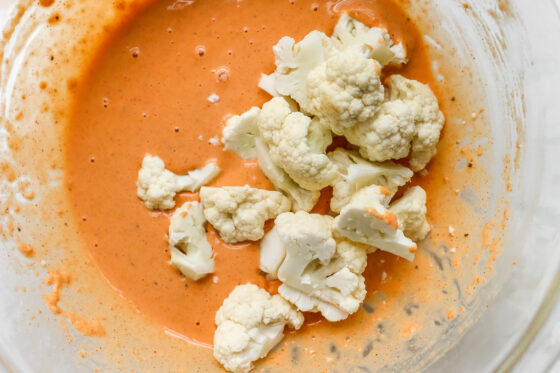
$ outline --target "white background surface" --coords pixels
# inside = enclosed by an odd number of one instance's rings
[[[522,373],[527,372],[533,373],[546,372],[560,373],[560,354],[559,350],[560,342],[560,303],[558,303],[552,313],[549,319],[545,324],[541,332],[537,337],[521,361],[514,371]],[[0,0],[0,24],[2,26],[8,14],[10,5],[16,0]],[[560,0],[555,0],[558,8],[560,11]],[[4,373],[3,369],[0,365],[0,373]]]

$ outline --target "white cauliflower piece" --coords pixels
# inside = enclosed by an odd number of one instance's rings
[[[281,214],[275,221],[275,228],[268,233],[261,243],[261,269],[270,273],[272,277],[276,277],[283,283],[279,288],[279,293],[302,311],[321,312],[328,321],[337,321],[345,319],[351,314],[357,311],[366,294],[364,280],[362,273],[366,265],[366,253],[374,250],[374,248],[365,249],[366,245],[358,245],[342,239],[337,242],[333,237],[332,230],[333,218],[329,216],[298,212]]]
[[[325,153],[326,148],[332,141],[331,133],[316,119],[312,119],[299,112],[294,112],[293,108],[288,101],[282,98],[274,98],[263,106],[258,122],[261,135],[263,139],[269,147],[269,152],[274,163],[280,167],[301,187],[308,190],[320,190],[329,185],[336,176],[336,168],[328,158]]]
[[[360,122],[370,121],[374,116],[380,105],[384,100],[384,88],[380,79],[381,70],[375,61],[368,58],[354,49],[348,49],[334,55],[310,73],[307,79],[307,91],[308,111],[319,118],[321,122],[332,130],[336,135],[343,135],[345,131]]]
[[[277,97],[281,95],[276,91],[275,82],[275,75],[274,73],[269,75],[265,74],[261,74],[261,79],[259,80],[258,87],[267,92],[270,96]]]
[[[274,161],[283,168],[292,179],[302,187],[308,190],[320,190],[328,186],[336,178],[336,168],[326,155],[326,148],[332,141],[331,132],[321,124],[318,119],[312,119],[297,111],[287,116],[280,133],[280,139],[278,143],[269,144],[271,155]]]
[[[337,166],[339,174],[332,184],[333,188],[333,195],[330,204],[331,211],[338,212],[346,205],[350,202],[351,196],[364,187],[374,184],[385,187],[394,195],[400,186],[404,185],[413,177],[413,172],[409,169],[401,165],[388,161],[382,163],[376,162],[370,162],[362,158],[355,152],[339,148],[328,154],[329,158]]]
[[[292,200],[292,207],[294,211],[303,211],[310,212],[317,203],[320,196],[320,191],[311,191],[301,188],[294,180],[290,178],[288,174],[274,163],[270,155],[268,147],[261,138],[255,140],[256,145],[257,157],[258,163],[263,173],[267,177],[277,190],[281,191]]]
[[[374,185],[364,188],[356,193],[352,198],[350,203],[342,209],[340,215],[335,218],[335,228],[337,233],[355,242],[366,244],[402,257],[410,261],[413,260],[417,247],[415,243],[405,236],[403,232],[398,229],[398,223],[396,215],[386,208],[390,199],[390,192],[386,188]]]
[[[356,49],[363,51],[368,58],[373,58],[383,66],[390,64],[401,64],[406,63],[406,53],[404,47],[401,43],[394,45],[387,30],[375,27],[370,28],[346,14],[342,14],[334,29],[331,39],[333,46],[339,50]]]
[[[415,117],[413,112],[407,103],[401,100],[395,100],[383,103],[373,119],[373,120],[360,123],[347,130],[344,134],[349,142],[359,147],[360,154],[364,157],[372,161],[381,161],[404,158],[409,154],[410,148],[410,144],[416,134]]]
[[[254,107],[240,116],[238,115],[229,118],[222,132],[223,137],[222,142],[226,149],[234,152],[244,159],[250,159],[256,157],[255,139],[259,136],[258,121],[260,110],[258,107]]]
[[[280,132],[286,117],[292,113],[297,111],[297,105],[291,100],[281,97],[275,97],[264,104],[258,119],[258,127],[261,137],[267,144],[280,142]]]
[[[212,254],[212,248],[207,239],[205,227],[206,220],[203,213],[203,209],[201,204],[197,202],[186,202],[172,214],[169,230],[169,247],[171,255],[171,264],[179,270],[184,275],[192,280],[196,281],[210,273],[214,273],[215,263]]]
[[[426,192],[418,185],[407,190],[401,198],[391,204],[389,210],[394,213],[397,217],[399,227],[407,237],[417,242],[425,238],[431,229],[426,219],[426,214],[427,210],[426,205]]]
[[[236,373],[248,373],[253,367],[253,362],[264,357],[283,339],[285,325],[296,330],[303,326],[304,316],[279,295],[272,295],[253,284],[238,285],[224,301],[222,305],[216,314],[215,321],[217,328],[214,335],[214,356],[224,367],[228,371]]]
[[[271,75],[262,77],[259,85],[274,96],[278,95],[288,96],[295,100],[304,110],[307,106],[306,83],[306,79],[309,73],[315,68],[323,63],[327,58],[331,47],[330,40],[324,33],[317,31],[312,31],[301,41],[295,44],[295,40],[289,37],[283,37],[273,48],[276,59],[277,70]],[[274,80],[273,90],[272,87],[271,80]]]
[[[404,100],[413,113],[416,131],[412,140],[412,145],[410,150],[409,163],[412,170],[417,171],[422,170],[426,166],[437,151],[436,147],[445,121],[443,114],[439,109],[438,101],[436,97],[428,86],[417,81],[407,79],[400,75],[392,75],[388,80],[388,95],[390,100]]]
[[[177,175],[166,169],[163,160],[156,156],[146,155],[143,160],[141,168],[138,173],[137,186],[137,196],[144,202],[146,207],[153,210],[163,210],[172,209],[175,205],[174,196],[179,192],[184,191],[195,192],[202,186],[208,183],[216,177],[221,171],[219,167],[214,163],[210,163],[203,168],[191,171],[186,175]]]
[[[248,240],[256,241],[264,237],[264,225],[267,220],[274,218],[278,215],[291,210],[291,201],[280,192],[257,189],[245,186],[243,187],[223,187],[219,188],[203,187],[200,192],[200,197],[204,210],[205,217],[219,232],[223,240],[228,243],[235,243]]]
[[[263,238],[260,244],[260,260],[259,269],[268,274],[267,278],[271,280],[276,279],[278,270],[285,258],[286,250],[281,241],[275,226]]]

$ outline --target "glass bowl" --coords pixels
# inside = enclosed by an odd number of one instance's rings
[[[77,75],[99,40],[124,18],[125,12],[134,12],[144,0],[46,1],[19,0],[12,9],[2,35],[0,89],[0,201],[2,205],[0,267],[0,362],[7,372],[76,372],[102,368],[108,371],[163,371],[162,356],[152,358],[151,341],[160,340],[159,332],[145,328],[141,317],[123,320],[118,317],[120,311],[131,307],[103,278],[93,264],[71,222],[71,207],[64,197],[64,138],[65,118]],[[493,207],[507,198],[509,218],[503,229],[503,249],[494,265],[494,273],[482,287],[466,315],[460,318],[429,348],[412,358],[384,368],[389,371],[402,370],[481,372],[520,370],[547,371],[560,351],[560,344],[552,344],[546,354],[536,346],[530,347],[554,307],[560,287],[560,202],[558,186],[560,182],[560,107],[558,103],[560,80],[560,14],[557,3],[551,0],[532,2],[517,0],[451,2],[444,0],[405,2],[425,34],[434,54],[452,55],[476,72],[476,84],[485,92],[484,105],[492,135],[493,162],[488,165],[493,181],[490,202]],[[43,283],[47,270],[59,264],[82,268],[80,276],[61,302],[81,314],[95,310],[113,336],[99,339],[86,338],[70,329],[61,318],[48,312],[43,301],[53,283]],[[218,368],[196,354],[185,354],[185,341],[158,342],[158,350],[175,357],[189,357],[182,369],[201,371]],[[18,247],[21,242],[33,242],[38,257],[30,259],[19,254]],[[504,195],[499,189],[509,182],[512,191]],[[547,330],[538,339],[555,338]],[[134,347],[134,360],[125,355]],[[429,12],[430,17],[421,18],[422,12]],[[510,178],[501,178],[505,170]]]

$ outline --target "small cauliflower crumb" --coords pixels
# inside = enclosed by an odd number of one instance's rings
[[[143,160],[141,168],[138,173],[137,188],[137,195],[145,204],[147,208],[154,210],[165,210],[172,209],[175,205],[174,196],[179,192],[184,191],[195,192],[202,186],[208,183],[216,177],[221,171],[219,167],[214,163],[210,163],[203,168],[191,171],[186,175],[177,175],[166,169],[163,160],[156,156],[146,155]]]
[[[208,141],[208,143],[214,146],[218,146],[220,145],[220,141],[218,137],[211,137]]]
[[[271,295],[263,289],[252,284],[238,285],[223,302],[215,317],[217,328],[214,335],[214,356],[224,367],[228,371],[236,373],[248,373],[253,367],[253,363],[257,360],[263,358],[283,339],[285,326],[297,330],[303,325],[304,316],[279,295]]]
[[[184,275],[192,280],[196,281],[210,273],[214,272],[215,264],[211,245],[208,241],[205,228],[206,220],[204,216],[202,205],[197,202],[186,202],[172,214],[169,230],[169,247],[171,255],[171,264],[179,270]]]
[[[220,97],[217,94],[213,93],[208,97],[208,101],[211,103],[218,103],[220,101]]]
[[[291,210],[291,201],[280,192],[257,189],[245,186],[243,187],[223,187],[219,188],[203,187],[200,192],[200,197],[206,218],[219,232],[223,240],[228,243],[235,243],[245,241],[256,241],[264,237],[264,225],[267,220],[274,218],[278,215]]]

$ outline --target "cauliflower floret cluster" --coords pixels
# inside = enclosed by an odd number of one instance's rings
[[[146,207],[153,210],[165,210],[172,209],[175,205],[174,198],[177,192],[186,191],[193,192],[198,190],[201,186],[205,185],[215,178],[222,171],[215,163],[211,163],[201,169],[197,169],[189,172],[188,175],[177,175],[166,169],[163,160],[156,156],[146,155],[143,160],[141,168],[138,173],[137,186],[137,196],[144,201]]]
[[[169,247],[171,255],[171,264],[179,270],[184,275],[192,280],[196,281],[210,273],[214,272],[215,264],[211,245],[208,241],[205,228],[206,220],[203,213],[203,209],[201,204],[197,202],[187,202],[177,209],[176,209],[171,218],[169,229]]]
[[[320,66],[312,71],[307,78],[307,91],[308,111],[320,119],[321,123],[327,126],[337,135],[341,135],[358,123],[372,120],[379,106],[384,101],[384,89],[380,79],[381,70],[377,62],[365,56],[360,52],[353,49],[348,49],[335,54]]]
[[[413,113],[416,131],[412,140],[411,149],[409,160],[410,166],[413,171],[418,171],[423,169],[437,152],[436,146],[439,141],[441,131],[445,121],[443,114],[439,109],[439,105],[437,99],[428,86],[417,81],[413,80],[407,79],[400,75],[392,75],[388,81],[388,95],[390,100],[403,100],[411,109]]]
[[[407,104],[401,100],[396,100],[383,103],[373,119],[359,124],[345,132],[345,136],[348,141],[353,144],[359,146],[360,154],[367,159],[380,162],[392,159],[400,159],[405,157],[409,154],[410,148],[410,144],[415,135],[416,130],[413,112]]]
[[[337,239],[333,236],[333,218],[329,216],[302,212],[281,214],[276,219],[274,228],[261,243],[261,269],[278,278],[282,283],[278,290],[281,295],[303,311],[320,312],[328,321],[337,321],[345,319],[351,314],[357,311],[366,294],[364,280],[362,273],[366,266],[366,254],[376,249],[363,245],[359,245],[341,238]]]
[[[267,220],[274,218],[278,215],[291,210],[291,201],[280,192],[257,189],[245,186],[243,187],[223,187],[219,188],[203,187],[200,192],[200,197],[204,210],[205,217],[219,232],[223,240],[228,243],[235,243],[249,240],[256,241],[264,237],[264,225]]]
[[[394,213],[397,217],[399,227],[407,237],[417,242],[424,239],[430,231],[430,227],[426,219],[426,214],[427,210],[426,205],[426,192],[420,186],[415,186],[406,191],[401,198],[391,204],[389,210]]]
[[[282,98],[274,98],[263,106],[258,123],[260,132],[269,149],[273,162],[278,165],[301,187],[308,190],[320,190],[329,185],[336,176],[336,169],[325,154],[326,147],[333,141],[330,131],[321,124],[317,119],[313,119],[300,112],[294,111],[289,102]]]
[[[247,373],[253,368],[253,362],[264,357],[283,339],[285,326],[297,330],[303,325],[303,315],[279,295],[272,295],[253,284],[238,285],[224,301],[222,305],[215,315],[215,322],[217,327],[214,337],[214,356],[228,371],[236,373]]]

